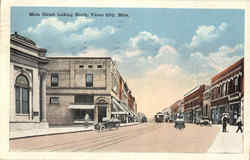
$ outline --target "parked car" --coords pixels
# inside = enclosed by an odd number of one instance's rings
[[[115,118],[108,119],[104,118],[103,121],[103,122],[98,123],[95,125],[95,129],[101,131],[106,130],[104,129],[112,130],[110,129],[114,128],[118,129],[120,126],[121,121]]]

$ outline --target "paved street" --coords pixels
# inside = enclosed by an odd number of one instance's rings
[[[202,127],[195,125],[187,124],[185,130],[179,130],[174,128],[173,124],[161,123],[163,124],[150,123],[132,126],[119,128],[118,130],[114,129],[110,131],[105,131],[100,133],[95,131],[83,132],[64,134],[45,136],[18,139],[10,141],[10,151],[24,151],[28,152],[33,151],[58,151],[81,152],[85,151],[90,152],[96,151],[113,152],[201,152],[208,152],[209,148],[212,144],[216,137],[216,135],[219,131],[219,126],[207,127]]]

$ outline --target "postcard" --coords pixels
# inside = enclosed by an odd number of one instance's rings
[[[2,71],[6,76],[5,92],[6,102],[4,106],[8,114],[5,114],[6,137],[3,141],[7,143],[4,152],[5,158],[51,158],[49,155],[68,159],[81,158],[89,159],[112,158],[119,158],[143,159],[147,158],[190,159],[249,159],[248,126],[248,86],[247,82],[248,66],[248,26],[247,16],[249,12],[247,2],[213,3],[206,2],[194,5],[191,1],[175,2],[162,2],[162,5],[155,2],[147,2],[143,4],[125,3],[104,5],[99,3],[91,3],[81,4],[72,0],[64,3],[56,1],[52,3],[37,2],[32,4],[21,2],[2,2],[6,7],[1,14],[4,28],[0,37],[5,40],[2,47],[6,58],[2,62],[7,69]]]

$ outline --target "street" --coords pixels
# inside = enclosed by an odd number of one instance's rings
[[[173,123],[147,123],[126,127],[122,127],[118,129],[113,129],[109,131],[100,132],[94,131],[82,132],[63,134],[25,138],[10,140],[10,151],[34,152],[45,151],[53,152],[57,151],[62,152],[171,152],[202,153],[207,152],[215,139],[217,134],[219,131],[219,127],[217,126],[208,127],[204,126],[203,127],[192,124],[186,124],[186,128],[183,130],[175,129]]]

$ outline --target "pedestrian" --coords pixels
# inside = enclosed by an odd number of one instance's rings
[[[243,126],[241,118],[239,117],[237,121],[237,125],[238,127],[236,132],[237,134],[240,129],[241,133],[243,132],[242,126]]]
[[[237,123],[237,113],[235,111],[234,114],[233,119],[234,117],[233,124],[236,125],[237,125],[236,121]]]
[[[222,121],[223,126],[223,130],[221,131],[226,132],[227,123],[227,119],[226,116],[223,116]]]
[[[86,128],[88,127],[89,123],[88,124],[89,119],[89,115],[90,114],[86,113],[84,119],[85,123],[84,124]]]

